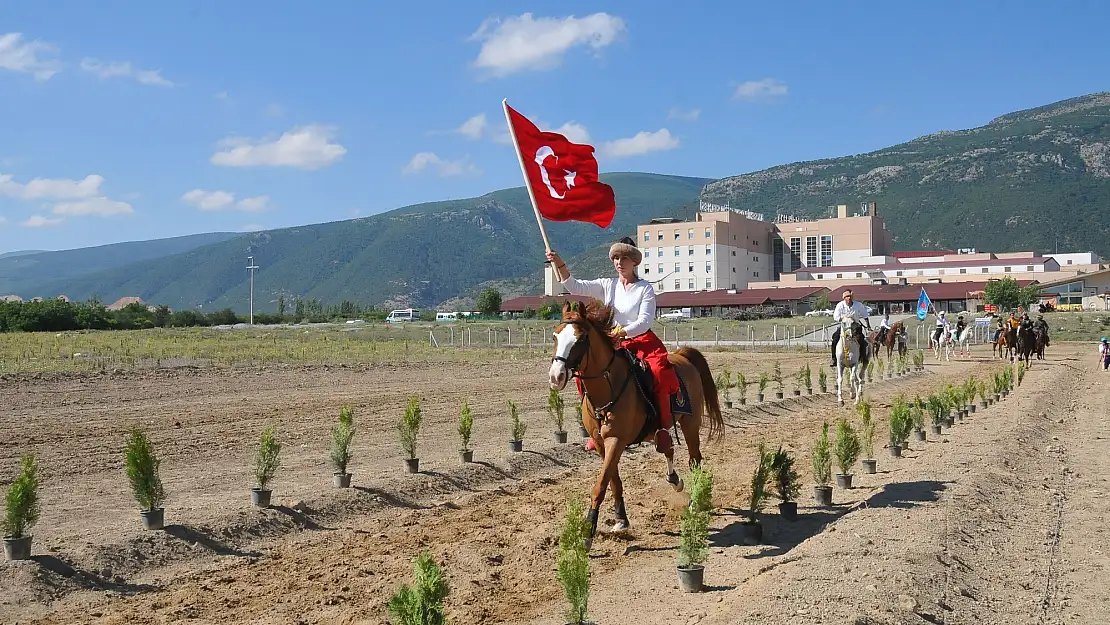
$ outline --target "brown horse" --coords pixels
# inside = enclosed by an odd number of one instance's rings
[[[887,353],[887,360],[891,360],[896,344],[899,356],[904,357],[908,351],[906,337],[906,329],[903,321],[898,321],[893,324],[884,338],[882,345],[886,347]],[[878,336],[879,332],[875,330],[869,338],[872,355],[877,355],[879,352]]]
[[[618,467],[621,455],[628,446],[649,440],[654,434],[654,428],[644,428],[649,405],[639,390],[628,351],[616,348],[609,334],[614,325],[612,308],[592,299],[587,305],[572,301],[564,304],[561,323],[554,330],[556,347],[549,374],[551,389],[563,390],[572,377],[577,377],[584,391],[582,417],[583,425],[589,432],[602,459],[602,469],[594,485],[591,498],[589,546],[596,533],[599,511],[607,488],[612,485],[616,521],[613,532],[629,528]],[[708,442],[723,436],[724,426],[715,383],[705,357],[696,349],[685,347],[669,353],[669,360],[686,387],[689,413],[678,412],[674,416],[683,433],[691,466],[701,462],[700,430],[703,424],[703,413],[707,418]],[[668,467],[667,480],[680,492],[684,486],[673,466],[673,448],[665,453]]]
[[[998,339],[996,340],[992,349],[992,353],[996,353],[1000,359],[1008,356],[1011,362],[1013,362],[1017,347],[1017,331],[1008,324],[1007,324],[999,335]]]

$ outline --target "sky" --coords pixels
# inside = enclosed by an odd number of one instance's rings
[[[471,197],[523,183],[501,108],[502,99],[542,127],[595,147],[601,171],[638,171],[717,178],[796,161],[864,153],[937,131],[977,127],[1000,115],[1110,88],[1110,2],[940,1],[924,3],[736,2],[462,2],[388,3],[336,0],[324,3],[246,0],[232,2],[0,1],[0,250],[63,249],[215,231],[248,231],[361,217],[419,202]]]

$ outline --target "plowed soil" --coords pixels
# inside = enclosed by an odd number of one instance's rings
[[[0,381],[0,467],[7,478],[26,449],[37,453],[43,474],[43,515],[35,530],[33,560],[0,565],[0,623],[388,623],[384,603],[410,577],[413,558],[425,548],[443,565],[451,586],[447,613],[455,623],[563,623],[564,601],[555,577],[556,540],[567,497],[586,497],[600,462],[583,448],[569,410],[570,445],[554,444],[546,406],[546,358],[467,364],[358,368],[181,369],[111,375],[16,377]],[[884,447],[889,404],[897,394],[925,394],[940,385],[990,373],[1002,364],[983,351],[974,358],[940,363],[928,357],[926,372],[867,385],[875,406],[877,475],[855,471],[854,489],[835,489],[833,508],[814,507],[809,451],[822,423],[851,413],[824,394],[764,403],[727,410],[725,440],[703,449],[716,478],[705,593],[682,594],[674,572],[679,514],[687,496],[670,490],[661,458],[646,446],[630,450],[621,463],[632,530],[598,536],[591,553],[591,620],[601,623],[873,623],[1110,623],[1108,499],[1110,492],[1110,374],[1096,369],[1091,348],[1054,343],[1046,361],[1036,361],[1016,393],[893,459]],[[763,514],[764,544],[746,547],[737,533],[760,440],[792,450],[804,481],[798,522],[782,520],[772,501]],[[165,531],[144,533],[123,472],[122,451],[130,425],[145,425],[162,457],[162,477],[168,491]],[[262,427],[273,423],[284,446],[271,510],[249,505],[251,449]],[[330,428],[344,403],[355,408],[354,489],[333,489],[327,455]],[[409,395],[422,396],[426,420],[418,449],[422,474],[404,475],[395,426]],[[787,377],[803,363],[824,364],[824,355],[711,352],[710,364],[744,370],[750,381],[776,357]],[[475,464],[460,465],[455,420],[464,399],[475,410]],[[505,403],[517,400],[529,425],[524,453],[509,453]],[[605,503],[601,520],[611,524],[611,503]]]

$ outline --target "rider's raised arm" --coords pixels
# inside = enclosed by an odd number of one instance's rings
[[[615,280],[612,278],[605,278],[590,280],[579,280],[569,275],[566,280],[560,282],[567,290],[571,294],[591,297],[602,301],[606,301],[606,282]]]

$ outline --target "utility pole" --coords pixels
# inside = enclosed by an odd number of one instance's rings
[[[246,267],[250,272],[250,325],[253,325],[253,302],[254,280],[254,270],[258,269],[253,260],[253,256],[248,256],[248,266]]]

